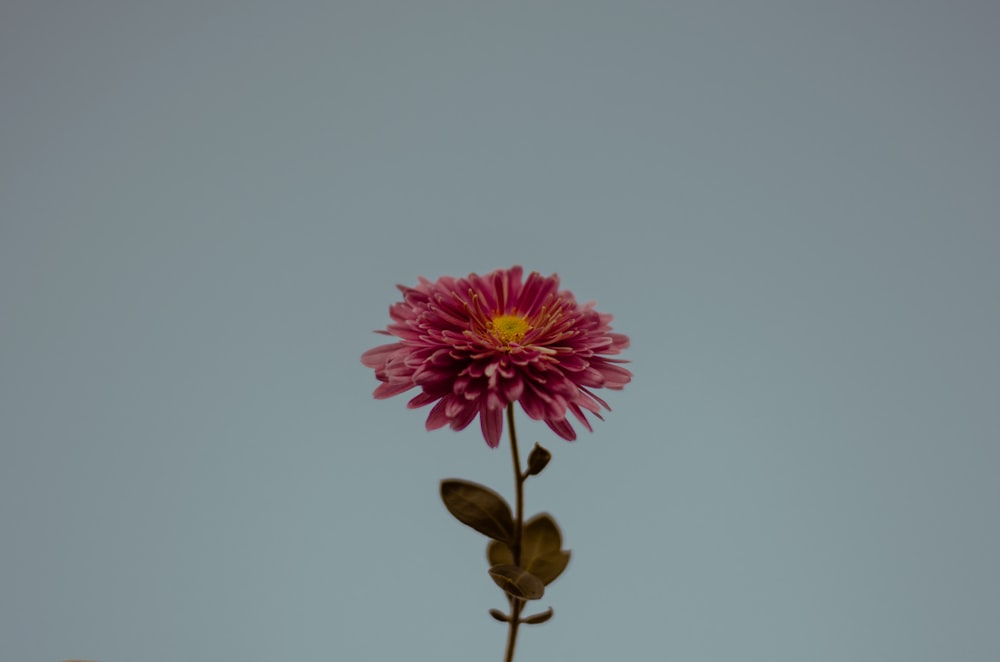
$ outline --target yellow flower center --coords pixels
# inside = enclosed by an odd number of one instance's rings
[[[503,314],[495,317],[491,320],[488,329],[492,336],[499,341],[505,344],[518,343],[522,340],[531,327],[527,320],[517,315]]]

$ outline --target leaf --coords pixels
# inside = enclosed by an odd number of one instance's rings
[[[551,619],[554,614],[554,610],[550,607],[544,612],[538,613],[525,618],[521,619],[521,623],[530,624],[538,624],[543,623]]]
[[[522,533],[522,558],[531,558],[543,555],[553,551],[560,551],[562,544],[561,533],[558,526],[552,516],[547,513],[541,513],[532,518],[525,523]]]
[[[499,541],[491,541],[487,547],[487,559],[490,566],[506,564],[513,564],[513,555],[507,544]]]
[[[440,489],[443,502],[451,514],[460,521],[492,539],[505,542],[512,540],[514,527],[513,518],[510,507],[499,494],[480,484],[456,479],[442,480]]]
[[[561,575],[567,566],[571,556],[569,550],[559,550],[532,558],[529,564],[530,571],[542,581],[544,585],[550,584]]]
[[[498,586],[506,592],[514,597],[526,600],[538,599],[544,595],[544,584],[540,579],[521,567],[511,564],[493,565],[489,570],[490,575]]]
[[[502,622],[510,622],[510,617],[506,614],[497,609],[490,609],[489,612],[492,617],[496,620]]]
[[[541,513],[526,522],[522,532],[522,541],[521,564],[525,569],[540,579],[546,585],[552,583],[566,568],[570,559],[570,551],[561,549],[562,542],[560,530],[554,519],[548,513]],[[487,549],[487,557],[490,565],[513,564],[513,555],[509,545],[502,542],[491,542]]]

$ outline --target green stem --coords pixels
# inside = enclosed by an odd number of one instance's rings
[[[513,468],[515,478],[516,498],[516,514],[512,555],[515,565],[520,565],[523,517],[523,485],[526,478],[522,473],[517,443],[516,430],[514,422],[514,407],[511,403],[507,409],[507,420],[509,431]]]
[[[514,404],[510,403],[506,411],[515,481],[516,499],[516,518],[514,524],[514,535],[512,553],[514,565],[520,565],[521,557],[523,518],[523,485],[526,477],[522,472],[517,443],[516,431],[514,421]],[[511,610],[507,643],[504,662],[512,662],[516,643],[521,612],[525,602],[508,594]]]

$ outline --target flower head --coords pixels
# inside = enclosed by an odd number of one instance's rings
[[[499,445],[506,406],[517,401],[530,418],[543,421],[559,436],[570,441],[577,437],[566,416],[570,413],[590,431],[585,409],[600,418],[601,407],[610,409],[606,403],[588,389],[602,387],[621,390],[631,379],[631,373],[618,365],[624,360],[609,358],[628,346],[628,336],[611,332],[611,315],[595,312],[593,303],[578,304],[571,292],[559,289],[559,277],[530,273],[525,280],[520,265],[483,275],[471,274],[466,278],[441,277],[433,283],[421,277],[416,287],[399,286],[404,299],[390,307],[391,324],[381,333],[399,338],[395,343],[378,346],[362,354],[362,364],[374,369],[380,384],[373,395],[381,400],[420,386],[421,392],[407,403],[411,409],[434,403],[425,425],[429,431],[447,425],[461,431],[478,416],[485,440],[491,448]]]

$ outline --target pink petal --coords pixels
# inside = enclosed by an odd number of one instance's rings
[[[499,445],[503,427],[503,410],[484,408],[480,413],[481,428],[488,447],[495,448]]]
[[[377,399],[385,399],[404,392],[414,387],[415,385],[411,383],[381,383],[372,394]]]

